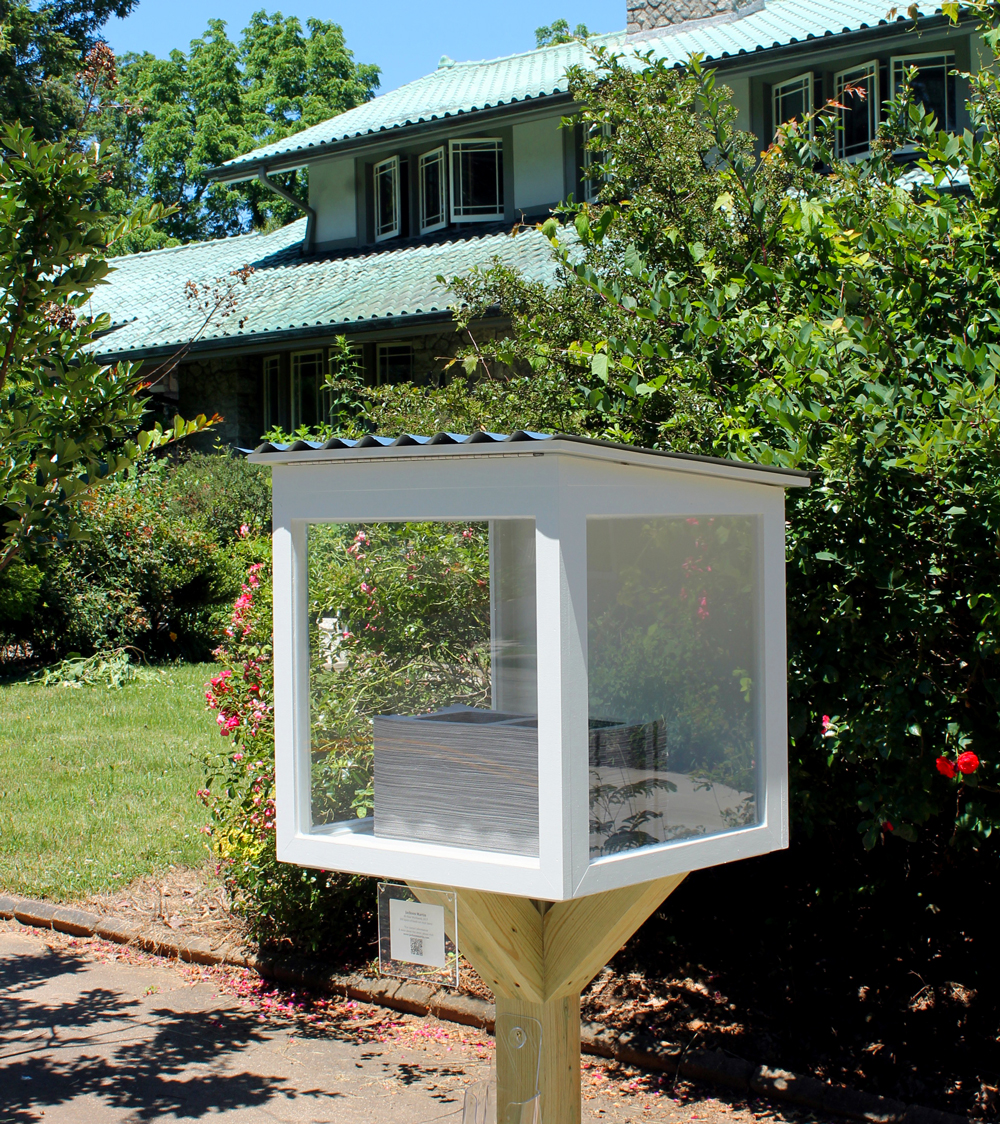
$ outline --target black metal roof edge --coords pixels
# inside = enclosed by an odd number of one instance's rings
[[[477,431],[469,435],[441,432],[429,436],[402,434],[395,438],[378,435],[369,435],[355,441],[335,437],[321,443],[299,440],[288,445],[278,445],[265,441],[254,450],[255,454],[263,456],[293,452],[316,452],[360,448],[381,448],[418,446],[491,444],[495,445],[529,441],[561,441],[676,460],[742,468],[753,471],[794,477],[811,481],[816,474],[801,470],[718,457],[667,450],[659,450],[578,435],[562,433],[546,434],[523,430],[517,430],[508,435]]]

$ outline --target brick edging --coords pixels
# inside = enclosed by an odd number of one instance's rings
[[[0,896],[0,917],[77,936],[96,936],[114,942],[132,945],[148,953],[206,965],[225,963],[248,968],[276,982],[297,984],[415,1015],[429,1014],[444,1020],[493,1031],[495,1007],[482,999],[416,983],[351,975],[317,973],[305,963],[247,955],[228,949],[215,950],[205,939],[144,936],[135,922],[38,901]],[[683,1050],[641,1032],[617,1033],[596,1022],[582,1026],[581,1045],[586,1053],[776,1101],[782,1101],[817,1111],[878,1124],[965,1124],[968,1118],[921,1106],[912,1105],[778,1069],[760,1066],[721,1051]]]

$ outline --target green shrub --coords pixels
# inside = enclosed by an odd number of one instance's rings
[[[8,633],[29,642],[37,659],[129,646],[141,650],[147,658],[205,659],[221,638],[227,607],[239,585],[240,568],[233,551],[224,550],[213,532],[176,516],[167,506],[163,474],[155,470],[120,484],[108,485],[83,503],[77,520],[88,538],[71,540],[47,555],[40,563],[42,575],[33,614],[8,628]]]
[[[226,626],[224,641],[216,654],[222,666],[205,693],[210,708],[216,711],[220,734],[229,741],[226,747],[206,759],[207,783],[199,795],[213,814],[212,845],[236,912],[244,918],[250,938],[265,946],[292,945],[312,952],[365,948],[375,931],[375,904],[372,880],[294,866],[277,861],[275,847],[273,685],[270,571],[267,562],[253,561]]]
[[[228,449],[221,449],[213,454],[195,453],[172,465],[165,473],[164,487],[170,512],[190,524],[212,531],[223,545],[231,544],[248,534],[269,534],[271,525],[271,504],[270,473],[266,468],[249,463],[246,458]]]

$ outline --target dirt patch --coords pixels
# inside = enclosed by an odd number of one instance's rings
[[[78,904],[82,909],[131,921],[140,926],[143,936],[194,936],[207,940],[213,949],[229,946],[240,947],[244,943],[243,928],[238,917],[231,912],[229,898],[212,862],[195,868],[171,867],[161,876],[140,878],[115,891],[95,895]]]

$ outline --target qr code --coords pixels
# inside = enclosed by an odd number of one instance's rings
[[[416,956],[424,957],[424,938],[409,937],[410,954]]]

